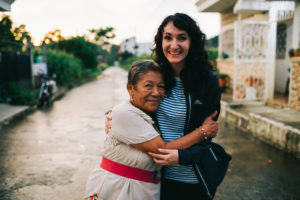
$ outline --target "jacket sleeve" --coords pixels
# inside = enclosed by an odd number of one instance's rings
[[[209,103],[207,110],[208,116],[214,112],[216,109],[218,113],[217,116],[214,118],[215,122],[218,118],[220,111],[221,90],[220,89],[217,77],[214,74],[211,78],[207,88],[214,88],[213,90],[209,90],[207,94],[207,98],[208,98],[206,102],[210,102]],[[204,153],[203,148],[201,145],[196,145],[184,150],[178,150],[179,160],[179,164],[186,165],[197,163],[201,157],[201,154]],[[210,139],[209,138],[208,142],[212,140]]]
[[[208,97],[208,102],[212,102],[209,104],[208,111],[208,115],[212,114],[216,109],[218,113],[217,115],[214,119],[216,122],[218,118],[220,113],[220,109],[221,93],[221,89],[219,85],[218,78],[214,75],[213,74],[211,81],[212,88],[214,88],[214,90],[210,90],[207,95]],[[214,92],[211,92],[212,91]]]
[[[182,165],[189,165],[193,164],[198,163],[200,158],[201,158],[201,154],[205,151],[203,151],[203,147],[197,144],[189,148],[184,150],[178,150],[179,158],[179,164]]]

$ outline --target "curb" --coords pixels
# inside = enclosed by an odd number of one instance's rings
[[[19,112],[16,113],[8,117],[1,121],[0,122],[0,130],[5,126],[22,117],[31,113],[32,113],[37,110],[37,106],[35,104],[31,106],[26,106],[28,107],[24,109]],[[68,91],[67,87],[61,87],[57,89],[57,90],[54,94],[51,100],[51,104],[52,103],[57,100],[64,96]]]
[[[268,118],[256,113],[249,112],[248,114],[244,114],[233,109],[243,105],[230,104],[225,101],[221,101],[221,112],[220,117],[227,123],[245,132],[250,133],[254,136],[267,143],[279,149],[289,153],[300,159],[300,130],[294,127],[288,125],[284,123]]]
[[[36,110],[34,107],[35,106],[27,106],[29,107],[25,109],[7,118],[6,118],[2,121],[0,121],[0,130],[5,126],[9,124],[15,120],[16,120],[26,115],[31,113]]]

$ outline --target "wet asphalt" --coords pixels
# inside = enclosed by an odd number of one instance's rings
[[[71,90],[62,98],[49,107],[38,110],[25,117],[6,126],[0,132],[0,200],[79,200],[83,195],[87,176],[94,166],[99,164],[102,145],[105,138],[104,127],[104,113],[110,108],[122,101],[128,99],[126,88],[126,72],[117,67],[108,69],[96,80]],[[219,200],[262,199],[300,199],[300,160],[271,146],[264,143],[247,133],[243,133],[220,120],[220,131],[215,141],[221,144],[233,157],[227,174],[223,182],[217,191],[215,198]]]

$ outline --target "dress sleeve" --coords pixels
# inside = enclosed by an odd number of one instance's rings
[[[145,120],[142,114],[146,115],[143,113],[141,114],[142,111],[138,112],[135,112],[135,110],[127,109],[125,105],[125,107],[120,106],[118,107],[113,109],[112,113],[111,130],[109,134],[118,140],[126,144],[137,144],[145,142],[153,139],[159,135],[155,129],[154,128],[152,124]]]

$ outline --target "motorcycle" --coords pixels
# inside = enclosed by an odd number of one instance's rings
[[[37,107],[40,108],[42,108],[46,103],[46,106],[49,106],[51,102],[51,99],[53,95],[53,91],[55,87],[55,81],[50,79],[46,76],[41,78],[41,85],[39,94],[37,102]]]

